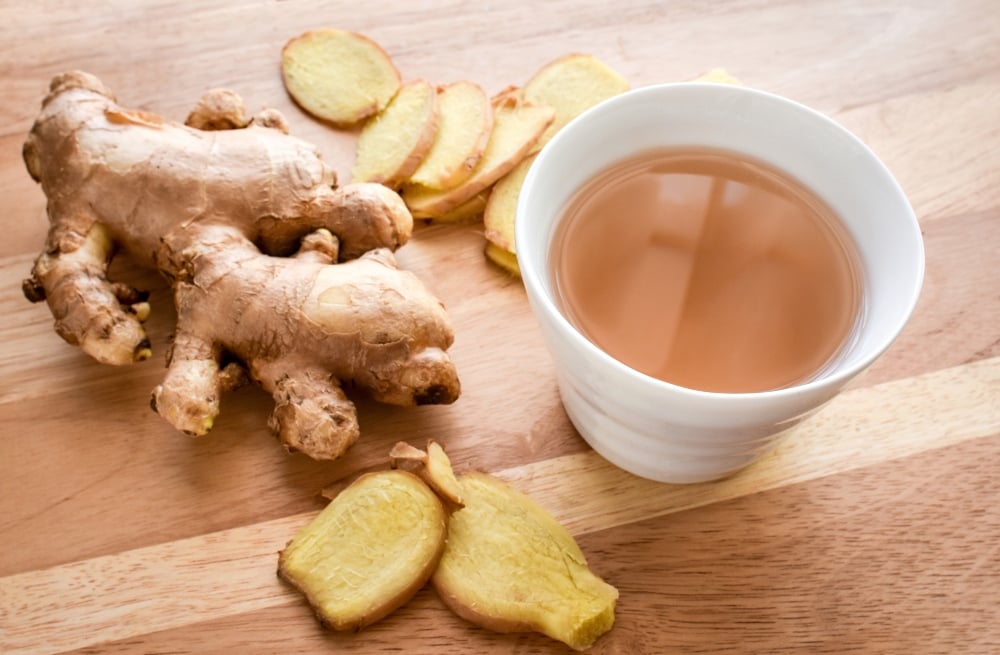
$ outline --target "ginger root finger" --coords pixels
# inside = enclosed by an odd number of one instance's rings
[[[245,128],[250,122],[246,115],[246,108],[242,98],[233,91],[226,89],[212,89],[205,93],[184,122],[187,126],[202,130],[228,130]]]
[[[355,408],[330,373],[318,369],[300,368],[288,370],[282,373],[272,365],[271,367],[256,367],[252,374],[275,399],[275,407],[269,421],[271,431],[289,452],[300,452],[316,460],[332,460],[338,458],[358,439],[360,432]]]
[[[380,402],[403,406],[452,403],[460,395],[460,384],[454,364],[445,351],[455,339],[450,321],[441,303],[433,297],[412,273],[397,269],[393,254],[388,249],[372,250],[356,260],[318,270],[310,293],[301,306],[302,314],[314,325],[321,328],[331,349],[340,340],[342,350],[356,353],[355,358],[338,366],[332,361],[328,362],[339,379],[350,379]]]
[[[409,241],[413,228],[413,217],[397,193],[381,184],[371,183],[353,183],[334,189],[330,188],[318,191],[298,217],[262,217],[257,224],[260,246],[269,255],[288,256],[298,249],[303,238],[318,229],[326,229],[338,238],[341,261],[357,258],[364,253],[377,248],[397,249]]]
[[[588,648],[613,625],[617,590],[592,573],[582,552],[570,534],[538,505],[503,482],[486,474],[468,472],[459,479],[465,506],[451,515],[445,551],[432,578],[434,586],[445,603],[460,616],[478,625],[501,632],[537,631],[579,650]]]
[[[426,582],[436,567],[445,545],[447,516],[441,501],[417,476],[404,471],[382,471],[361,476],[337,495],[327,507],[280,552],[278,575],[303,593],[323,626],[336,630],[358,630],[382,618],[411,598]]]
[[[218,363],[210,360],[183,360],[173,364],[162,382],[154,388],[151,397],[151,408],[177,429],[191,436],[203,436],[211,430],[219,411],[219,400],[221,393]]]
[[[290,127],[286,118],[280,111],[272,108],[265,108],[258,112],[251,120],[251,125],[272,129],[286,135],[290,134]]]
[[[369,371],[361,371],[356,380],[371,391],[372,397],[381,402],[401,406],[414,406],[438,404],[449,404],[457,400],[460,394],[460,383],[454,364],[442,348],[428,346],[400,361],[391,361],[386,364],[374,367]]]
[[[312,261],[324,264],[336,264],[339,257],[339,240],[328,230],[324,228],[314,232],[303,239],[300,247],[294,257],[301,261]]]
[[[153,389],[150,406],[177,429],[193,436],[202,436],[210,431],[219,412],[221,394],[232,386],[229,374],[224,375],[220,367],[222,353],[218,345],[185,332],[177,332],[168,359],[167,373],[163,381]]]
[[[50,247],[36,260],[31,277],[22,285],[31,301],[46,300],[55,321],[56,332],[70,344],[75,344],[99,362],[120,365],[147,359],[151,354],[149,341],[141,324],[140,316],[126,308],[141,301],[138,292],[126,292],[127,287],[107,280],[107,269],[114,250],[109,231],[100,223],[93,223],[82,238],[71,244],[58,236],[55,229],[50,236]]]
[[[395,250],[407,243],[413,231],[413,217],[398,193],[380,184],[359,183],[342,186],[333,192],[327,215],[328,224],[319,227],[326,227],[340,239],[340,260],[356,258],[366,252],[380,248]]]

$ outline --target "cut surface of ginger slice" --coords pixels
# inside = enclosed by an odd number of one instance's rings
[[[587,109],[609,98],[628,90],[629,84],[623,77],[592,55],[576,53],[564,56],[549,63],[539,70],[524,87],[523,91],[525,100],[532,103],[545,104],[555,108],[555,118],[535,147],[539,149],[570,121]]]
[[[390,460],[392,468],[409,471],[417,475],[435,491],[439,497],[449,502],[454,507],[462,507],[461,488],[452,468],[449,458],[441,446],[433,440],[429,440],[426,452],[405,442],[398,442],[390,452]]]
[[[280,552],[278,574],[302,592],[324,626],[336,630],[357,630],[382,618],[411,598],[426,582],[436,567],[445,543],[447,516],[441,501],[419,477],[406,471],[394,470],[364,474],[339,493],[329,505]]]
[[[410,183],[436,190],[452,188],[469,178],[484,152],[490,137],[493,123],[493,111],[489,99],[479,85],[466,81],[461,81],[441,87],[438,91],[439,124],[434,143],[424,160],[409,179]]]
[[[351,174],[351,182],[373,182],[396,188],[418,168],[434,142],[438,126],[438,105],[437,94],[430,83],[422,79],[416,79],[404,84],[384,109],[366,123],[359,134],[356,151],[356,158]]]
[[[537,631],[579,650],[586,649],[613,626],[617,590],[592,573],[582,552],[569,532],[532,500],[496,478],[480,473],[468,473],[459,478],[465,506],[451,515],[445,552],[432,578],[434,586],[445,603],[460,616],[483,627],[503,632],[520,631]]]
[[[374,41],[363,35],[339,29],[325,28],[305,32],[287,42],[282,51],[281,70],[285,86],[291,96],[301,107],[312,115],[340,126],[351,126],[381,111],[399,89],[401,80],[399,72],[386,52]]]
[[[515,240],[515,217],[520,191],[529,170],[534,161],[536,155],[532,155],[519,163],[515,168],[496,183],[491,193],[484,210],[484,220],[485,236],[489,241],[512,254],[516,253]]]
[[[401,195],[415,218],[435,218],[446,214],[489,187],[506,174],[526,156],[553,119],[554,113],[551,107],[523,102],[517,91],[510,91],[494,102],[494,122],[490,138],[483,156],[468,179],[456,188],[442,190],[436,190],[418,185],[405,185]]]

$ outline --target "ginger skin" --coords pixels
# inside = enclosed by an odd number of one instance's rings
[[[414,220],[397,194],[377,183],[336,187],[335,176],[312,145],[287,135],[287,123],[278,112],[269,109],[246,121],[240,97],[223,90],[208,92],[184,125],[120,107],[98,78],[80,71],[56,76],[23,149],[26,166],[47,197],[50,228],[45,248],[22,288],[30,301],[47,300],[58,334],[102,363],[125,364],[148,358],[152,349],[140,322],[148,312],[145,294],[107,278],[108,264],[119,250],[138,263],[156,267],[171,283],[179,317],[164,382],[153,393],[153,408],[180,430],[197,436],[209,431],[219,411],[219,396],[249,375],[276,398],[270,426],[286,447],[319,459],[335,459],[359,437],[355,408],[341,390],[340,381],[351,381],[383,402],[406,405],[453,402],[461,389],[447,350],[454,338],[443,307],[412,274],[397,269],[391,252],[408,241]]]

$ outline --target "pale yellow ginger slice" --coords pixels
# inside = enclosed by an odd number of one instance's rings
[[[418,168],[435,141],[439,120],[437,93],[430,83],[423,79],[417,79],[403,84],[384,110],[368,121],[359,134],[356,151],[356,158],[351,174],[351,182],[373,182],[396,188]]]
[[[453,471],[450,460],[441,445],[430,439],[426,451],[417,448],[405,442],[398,442],[390,452],[390,460],[392,468],[398,468],[415,473],[422,479],[442,498],[459,507],[463,505],[460,485]]]
[[[494,123],[489,142],[483,155],[469,179],[457,187],[445,190],[437,190],[417,185],[405,185],[402,193],[404,200],[415,218],[433,218],[445,215],[479,193],[487,189],[516,166],[528,153],[554,118],[554,111],[548,106],[523,102],[517,91],[504,94],[494,102]]]
[[[728,73],[725,69],[719,68],[715,68],[704,72],[697,76],[693,81],[698,82],[708,82],[724,84],[739,85],[743,84],[738,79]]]
[[[514,228],[516,211],[521,188],[529,170],[535,159],[534,154],[519,163],[513,170],[496,183],[491,193],[484,210],[484,220],[485,236],[489,241],[512,254],[516,253]]]
[[[518,277],[521,275],[519,266],[516,254],[504,249],[489,241],[487,241],[484,252],[487,258],[511,274]]]
[[[503,632],[537,631],[579,650],[586,649],[612,627],[618,591],[591,572],[582,552],[568,531],[532,500],[496,478],[480,473],[468,473],[459,479],[465,506],[451,515],[445,551],[432,578],[434,586],[445,603],[460,616],[483,627]]]
[[[480,86],[469,81],[461,81],[441,87],[438,91],[440,121],[436,137],[430,151],[408,181],[413,184],[436,190],[455,187],[469,178],[482,156],[489,140],[493,124],[493,111],[490,101]]]
[[[341,126],[354,125],[384,109],[400,87],[401,77],[389,55],[374,41],[364,35],[339,29],[326,28],[306,32],[290,40],[282,50],[281,68],[285,86],[292,98],[305,110],[315,116]]]
[[[448,212],[434,218],[434,221],[440,223],[464,223],[477,222],[481,220],[491,192],[491,188],[487,188]]]
[[[539,149],[570,121],[584,111],[605,100],[628,90],[629,84],[622,76],[590,54],[570,54],[554,60],[539,70],[523,88],[524,100],[532,103],[549,105],[555,109],[555,118],[535,147]]]
[[[437,442],[431,441],[428,444],[425,481],[442,497],[459,506],[465,506],[460,485],[455,475],[449,458],[441,446]]]
[[[362,475],[343,491],[280,552],[278,574],[304,594],[323,626],[336,630],[357,630],[382,618],[411,598],[428,580],[440,559],[446,539],[447,514],[438,496],[417,476],[407,471],[393,470]]]
[[[399,468],[413,472],[416,468],[423,467],[427,457],[426,451],[419,449],[404,441],[400,441],[394,445],[389,454],[391,467],[395,469]]]

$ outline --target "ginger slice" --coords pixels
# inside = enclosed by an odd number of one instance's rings
[[[453,471],[450,460],[444,450],[437,442],[430,440],[426,451],[421,450],[405,442],[398,442],[390,452],[390,459],[392,468],[405,470],[415,473],[422,479],[442,498],[448,501],[454,506],[460,507],[464,505],[461,493],[461,487]]]
[[[282,50],[281,69],[285,86],[292,98],[310,114],[340,126],[354,125],[384,109],[400,87],[401,77],[389,55],[374,41],[364,35],[339,29],[325,28],[306,32],[288,41]]]
[[[409,472],[395,470],[364,474],[343,491],[280,552],[278,574],[305,595],[322,625],[333,630],[358,630],[382,618],[411,598],[428,580],[440,559],[446,539],[447,515],[441,501],[421,479]]]
[[[373,182],[396,188],[418,168],[435,142],[439,118],[437,95],[431,84],[423,79],[417,79],[403,84],[384,110],[366,123],[358,137],[355,162],[351,174],[352,182]]]
[[[457,187],[445,190],[436,190],[418,185],[405,185],[402,194],[405,202],[415,218],[435,218],[446,214],[489,187],[515,167],[528,153],[554,118],[554,110],[547,106],[524,102],[517,91],[509,91],[494,101],[494,123],[489,142],[483,155],[469,179]]]
[[[590,571],[585,558],[572,536],[560,524],[533,501],[496,478],[480,473],[469,473],[460,478],[465,506],[451,515],[445,551],[432,578],[434,586],[445,603],[460,616],[483,627],[503,632],[537,631],[579,650],[586,649],[612,627],[618,591]]]
[[[509,273],[515,276],[520,276],[520,270],[516,254],[504,249],[489,241],[487,241],[484,252],[487,258]]]
[[[429,153],[409,179],[409,183],[437,190],[453,188],[469,178],[482,156],[489,141],[493,123],[493,109],[483,89],[477,84],[465,80],[441,87],[438,91],[440,121],[437,135]]]
[[[590,54],[570,54],[550,62],[538,71],[524,87],[523,91],[526,102],[551,106],[555,111],[555,118],[536,145],[538,150],[570,121],[587,109],[613,96],[628,90],[629,84],[623,77]]]
[[[496,183],[484,209],[484,227],[487,240],[511,254],[516,254],[514,226],[516,212],[520,191],[529,170],[535,159],[535,154],[518,164],[513,170]]]
[[[478,222],[482,218],[491,190],[485,189],[448,212],[434,218],[435,222],[442,223],[465,223]]]
[[[425,479],[438,495],[459,506],[464,506],[464,501],[462,496],[461,487],[455,475],[449,458],[441,446],[431,440],[428,444],[427,459],[425,465],[427,473]]]
[[[421,467],[425,464],[427,456],[427,452],[416,447],[404,441],[400,441],[394,445],[389,454],[391,467],[394,469],[399,468],[413,472],[417,467]]]

